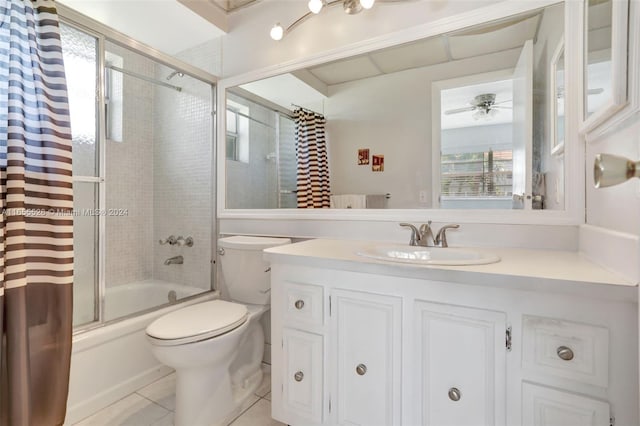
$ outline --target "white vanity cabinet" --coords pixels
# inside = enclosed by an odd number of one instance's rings
[[[612,423],[623,426],[640,424],[638,413],[638,375],[637,304],[632,287],[625,289],[550,280],[467,274],[424,268],[390,267],[363,262],[337,262],[305,256],[269,256],[272,270],[272,417],[291,426],[323,425],[528,426],[608,426]]]
[[[415,338],[419,384],[418,400],[422,402],[420,416],[422,425],[441,426],[473,425],[478,426],[505,425],[505,394],[506,350],[505,343],[506,315],[503,313],[421,301],[416,301],[414,310],[416,330]]]

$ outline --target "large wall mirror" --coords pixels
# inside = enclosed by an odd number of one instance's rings
[[[564,2],[456,31],[227,88],[225,163],[226,183],[225,209],[288,209],[318,207],[349,209],[479,209],[564,210],[564,162],[562,156],[552,155],[551,131],[563,127],[552,124],[551,86],[557,80],[551,74],[553,56],[564,35]]]

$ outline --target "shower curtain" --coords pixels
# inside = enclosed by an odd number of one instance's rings
[[[72,209],[73,205],[71,139],[67,93],[56,10],[53,1],[0,0],[0,209],[0,326],[3,338],[0,354],[0,425],[60,425],[64,421],[68,389],[72,330],[73,232]]]
[[[297,208],[330,208],[330,185],[328,159],[325,137],[325,125],[326,121],[323,115],[298,107],[294,110],[297,170]]]

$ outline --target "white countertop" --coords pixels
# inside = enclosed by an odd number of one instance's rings
[[[573,292],[581,286],[600,287],[604,295],[616,297],[612,292],[617,292],[620,297],[627,298],[631,296],[638,298],[635,289],[637,285],[593,263],[577,252],[504,248],[472,248],[477,251],[491,253],[500,257],[501,261],[496,263],[481,265],[449,266],[433,265],[419,265],[386,261],[363,257],[356,254],[360,250],[376,244],[389,245],[389,242],[319,239],[314,239],[293,244],[276,247],[265,250],[265,258],[273,263],[286,263],[351,271],[473,284],[516,287],[532,289],[538,288],[547,290],[554,289],[563,292]]]

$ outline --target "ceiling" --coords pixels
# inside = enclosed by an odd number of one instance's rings
[[[523,47],[524,41],[536,38],[542,11],[525,17],[519,17],[497,24],[493,24],[489,27],[476,27],[462,31],[425,39],[403,45],[377,51],[360,56],[337,61],[309,68],[308,71],[327,85],[334,85],[409,69],[429,66]]]
[[[215,4],[227,12],[232,12],[238,9],[255,4],[259,0],[210,0]]]
[[[57,0],[61,3],[132,38],[166,53],[172,55],[225,34],[222,30],[194,12],[176,0]],[[250,0],[228,0],[235,4],[241,2],[246,2]],[[227,0],[218,0],[222,2]]]
[[[543,10],[535,13],[517,17],[487,26],[478,27],[426,39],[312,67],[300,72],[278,76],[240,86],[256,95],[287,109],[292,109],[292,102],[318,111],[318,105],[322,106],[328,92],[327,87],[335,85],[415,68],[426,67],[479,56],[521,48],[527,40],[536,38],[540,20]],[[484,93],[495,93],[498,102],[511,99],[511,80],[497,82],[485,83],[448,90],[442,105],[442,111],[468,106],[475,96]],[[444,116],[442,126],[448,128],[475,126],[483,123],[473,120],[471,112]],[[511,112],[507,109],[502,109],[492,120],[492,124],[512,122]],[[325,86],[323,90],[318,86]]]

